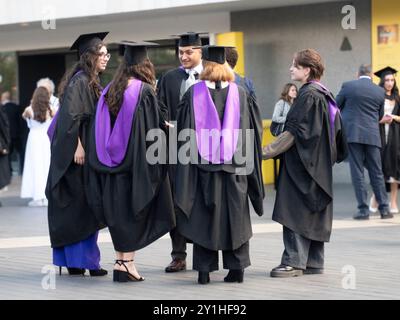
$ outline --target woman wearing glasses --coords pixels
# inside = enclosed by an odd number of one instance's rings
[[[49,129],[49,135],[51,139],[51,161],[46,190],[46,195],[48,199],[48,218],[51,243],[53,250],[53,263],[61,268],[66,266],[70,275],[83,275],[88,268],[91,276],[103,276],[108,273],[100,267],[100,253],[97,243],[98,230],[104,226],[98,221],[89,206],[88,187],[88,167],[86,157],[89,149],[88,138],[90,123],[95,111],[96,103],[102,92],[98,75],[105,70],[110,57],[104,44],[103,40],[108,33],[82,34],[74,43],[70,50],[78,49],[79,61],[64,76],[59,88],[60,108]]]

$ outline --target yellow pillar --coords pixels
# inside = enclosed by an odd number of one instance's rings
[[[372,0],[372,65],[373,73],[387,66],[390,66],[400,71],[400,0]],[[374,80],[377,84],[380,80],[374,76]]]

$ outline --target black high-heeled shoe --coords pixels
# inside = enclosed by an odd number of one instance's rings
[[[67,267],[68,273],[70,275],[80,275],[84,276],[84,275],[86,271],[85,269],[77,268],[73,268]],[[62,267],[59,267],[59,273],[61,276],[62,272]]]
[[[126,271],[116,270],[113,271],[113,281],[116,282],[134,282],[143,281],[146,279],[143,277],[137,278],[132,274],[130,273],[128,267],[124,264],[127,263],[135,261],[133,260],[116,260],[116,264],[118,264],[126,269]]]
[[[238,269],[240,270],[229,270],[228,274],[227,275],[224,279],[224,282],[231,282],[229,283],[235,282],[242,283],[244,278],[244,270],[242,269]]]
[[[198,276],[198,283],[201,284],[206,284],[210,282],[210,279],[209,272],[203,272],[199,271]]]
[[[97,270],[89,270],[90,276],[94,277],[105,276],[108,274],[108,271],[104,269],[101,268]]]

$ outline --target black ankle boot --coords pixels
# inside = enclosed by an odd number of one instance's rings
[[[201,284],[206,284],[210,282],[210,279],[209,272],[199,272],[198,275],[198,283]]]
[[[242,269],[238,270],[229,270],[228,275],[224,278],[224,282],[236,282],[241,283],[243,282],[244,274],[244,270]]]

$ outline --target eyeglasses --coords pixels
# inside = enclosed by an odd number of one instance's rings
[[[104,54],[106,53],[101,53],[98,55],[102,58],[109,60],[111,58],[111,54],[110,53]]]

